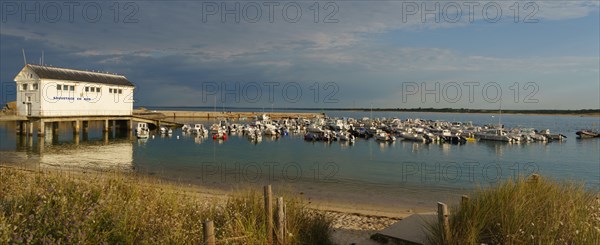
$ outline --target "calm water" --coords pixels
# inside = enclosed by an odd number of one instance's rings
[[[176,130],[171,138],[157,135],[146,140],[131,139],[126,132],[103,135],[100,124],[91,124],[89,134],[77,142],[73,137],[69,126],[61,124],[57,135],[47,135],[40,144],[37,139],[17,136],[14,131],[15,125],[11,122],[0,123],[0,156],[3,164],[12,164],[40,167],[114,169],[152,175],[168,179],[220,188],[233,188],[271,183],[301,191],[311,198],[367,203],[398,204],[403,207],[420,205],[439,200],[451,200],[476,187],[490,185],[499,180],[535,172],[554,178],[584,181],[589,188],[600,189],[600,139],[576,140],[575,131],[582,129],[597,129],[600,121],[597,117],[502,115],[501,121],[507,127],[530,127],[549,130],[569,136],[567,140],[562,142],[512,144],[501,142],[474,142],[463,145],[429,144],[398,141],[392,144],[360,139],[351,145],[342,143],[304,142],[301,135],[290,135],[275,139],[264,138],[259,144],[250,143],[244,136],[232,135],[225,142],[182,135],[180,130]],[[403,113],[373,112],[372,117],[384,117],[415,118],[454,121],[471,121],[478,125],[498,123],[498,116],[486,114],[420,113]],[[345,112],[329,111],[328,116],[360,118],[364,116],[372,116],[370,112]],[[213,122],[198,120],[191,120],[186,123],[204,123],[208,126]]]

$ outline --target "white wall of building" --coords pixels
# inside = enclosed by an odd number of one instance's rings
[[[52,116],[75,116],[98,115],[132,115],[133,107],[133,99],[134,87],[128,86],[122,86],[94,83],[45,79],[39,79],[34,73],[30,76],[26,69],[19,74],[15,80],[17,84],[17,111],[18,115],[28,116],[27,109],[29,103],[31,107],[31,116],[37,117]],[[27,84],[25,91],[23,84]]]
[[[80,82],[70,82],[54,80],[41,79],[41,116],[67,116],[90,115],[131,115],[133,108],[133,97],[134,87]],[[73,85],[73,90],[70,89]],[[101,91],[97,92],[98,88]]]
[[[32,72],[24,71],[19,74],[15,80],[16,82],[16,97],[17,115],[28,116],[27,107],[31,107],[30,110],[30,116],[40,116],[41,105],[40,96],[40,80],[38,76]]]

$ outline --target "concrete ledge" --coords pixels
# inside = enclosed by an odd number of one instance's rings
[[[394,244],[404,244],[411,245],[416,244],[423,245],[430,244],[426,236],[430,233],[427,229],[427,225],[437,223],[437,213],[422,213],[420,214],[414,214],[407,217],[371,236],[371,239],[384,243],[391,242]]]

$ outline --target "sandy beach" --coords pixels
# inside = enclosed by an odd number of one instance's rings
[[[326,215],[332,218],[334,231],[333,238],[338,244],[379,244],[374,241],[370,240],[370,236],[375,233],[411,214],[410,212],[393,212],[378,210],[376,207],[367,205],[355,206],[349,206],[342,203],[337,203],[330,201],[323,201],[313,200],[307,203],[308,207],[314,209],[324,211]],[[227,191],[208,187],[190,184],[183,184],[150,176],[124,174],[124,176],[132,178],[143,178],[153,188],[158,188],[204,199],[210,202],[215,202],[219,204],[224,204],[229,197],[238,195],[251,190],[247,189],[239,189]],[[112,170],[105,171],[97,171],[93,170],[55,167],[50,167],[36,168],[11,165],[7,165],[2,162],[0,168],[13,169],[31,174],[41,174],[49,172],[62,174],[74,178],[82,180],[92,177],[101,177],[121,174]]]

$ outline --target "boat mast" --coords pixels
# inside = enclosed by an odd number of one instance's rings
[[[502,103],[501,103],[502,101],[500,100],[500,104],[499,111],[500,115],[499,113],[499,125],[502,129],[503,128],[501,122],[502,112],[501,107]]]

